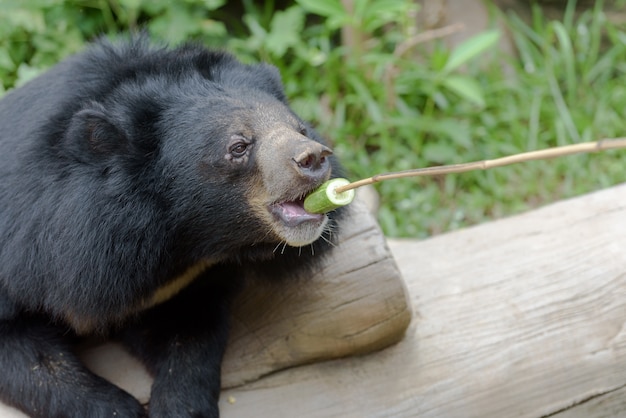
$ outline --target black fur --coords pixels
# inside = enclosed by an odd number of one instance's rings
[[[251,197],[261,185],[264,169],[256,157],[265,139],[256,130],[254,114],[270,108],[285,112],[285,125],[309,137],[302,143],[322,143],[321,139],[289,110],[277,71],[268,65],[243,65],[226,53],[209,51],[194,44],[172,49],[150,46],[143,37],[115,45],[102,41],[0,99],[0,399],[35,417],[144,417],[149,414],[133,397],[88,371],[75,357],[70,339],[77,334],[113,334],[144,362],[155,378],[149,408],[150,417],[216,417],[220,383],[220,365],[227,337],[230,302],[250,273],[271,278],[298,275],[314,266],[331,246],[322,238],[303,248],[284,247],[259,214],[263,210]],[[293,186],[284,196],[302,196],[325,179],[325,158],[312,171],[308,161],[297,165],[298,172],[281,167]],[[211,264],[196,280],[169,300],[153,306],[146,303],[158,288],[205,259]],[[229,141],[240,136],[247,138],[243,147],[230,149]],[[330,215],[330,229],[335,229],[339,211]],[[332,158],[332,176],[339,174],[336,161]],[[285,156],[285,161],[295,161],[296,156]]]

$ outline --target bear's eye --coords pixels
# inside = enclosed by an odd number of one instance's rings
[[[234,158],[238,158],[243,157],[246,153],[249,144],[248,144],[244,142],[238,142],[230,146],[229,152]]]
[[[308,132],[306,127],[300,127],[299,129],[299,133],[304,136],[308,136]]]

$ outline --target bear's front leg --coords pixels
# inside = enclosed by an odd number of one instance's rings
[[[228,336],[231,301],[237,287],[232,284],[219,284],[211,283],[211,278],[204,277],[172,299],[150,310],[133,326],[126,329],[121,337],[123,343],[143,362],[154,377],[149,406],[149,414],[151,418],[215,418],[219,416],[218,404],[221,380],[221,364]]]
[[[61,331],[48,325],[42,320],[19,316],[9,320],[0,320],[0,400],[21,410],[33,418],[61,417],[68,418],[112,418],[137,418],[146,416],[145,410],[136,399],[124,391],[92,373],[83,366],[63,340]]]

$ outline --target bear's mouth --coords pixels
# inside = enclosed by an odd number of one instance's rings
[[[279,202],[269,205],[270,211],[275,218],[284,224],[289,227],[296,227],[304,223],[310,222],[315,223],[322,223],[326,218],[324,214],[314,214],[307,212],[304,208],[304,199],[297,199],[299,200]]]

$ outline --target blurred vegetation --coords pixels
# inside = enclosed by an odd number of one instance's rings
[[[576,14],[574,1],[569,2],[562,20],[549,22],[536,6],[530,24],[513,15],[502,16],[494,7],[492,14],[505,20],[519,55],[508,58],[497,52],[498,31],[487,31],[450,50],[443,40],[416,26],[418,6],[409,0],[354,0],[354,10],[345,10],[340,0],[308,0],[255,2],[246,0],[232,4],[217,0],[0,0],[0,93],[27,81],[97,36],[144,28],[156,38],[175,44],[192,38],[234,52],[245,62],[268,61],[280,68],[292,105],[301,116],[312,121],[332,143],[354,180],[381,172],[486,159],[545,147],[626,135],[624,112],[626,108],[626,31],[607,20],[599,0],[592,9]],[[565,197],[573,196],[623,181],[626,153],[617,151],[603,154],[570,157],[544,162],[535,162],[489,171],[411,180],[396,180],[376,185],[381,195],[380,221],[387,236],[422,237],[510,214]]]

